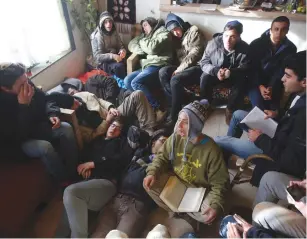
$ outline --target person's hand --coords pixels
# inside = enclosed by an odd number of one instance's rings
[[[91,169],[86,169],[88,170],[84,170],[81,175],[84,179],[86,179],[90,178],[92,171]]]
[[[124,49],[120,50],[119,55],[123,60],[126,56],[126,51],[127,50]]]
[[[260,130],[256,129],[255,130],[251,129],[248,131],[248,137],[251,142],[255,142],[257,139],[262,133]]]
[[[106,117],[106,121],[108,124],[112,124],[111,123],[115,117],[109,110]]]
[[[302,181],[290,181],[289,186],[297,185],[302,188],[304,188],[306,191],[306,186],[307,180],[305,179]]]
[[[300,211],[305,218],[307,218],[307,207],[306,203],[305,203],[301,201],[293,201],[294,206]]]
[[[261,85],[260,84],[259,89],[261,94],[265,101],[266,100],[271,100],[272,89],[271,87],[267,87],[267,89],[265,86]]]
[[[114,54],[112,56],[114,61],[115,60],[117,62],[118,62],[122,61],[122,57],[121,59],[120,55]]]
[[[227,238],[229,239],[238,238],[242,238],[239,231],[240,231],[237,224],[236,223],[232,223],[228,222],[227,227]]]
[[[247,238],[247,233],[249,229],[253,227],[252,225],[247,222],[242,218],[236,214],[233,216],[234,218],[242,228],[243,234],[243,238]]]
[[[60,127],[60,123],[61,123],[60,119],[57,117],[50,117],[49,119],[53,126],[52,125],[52,129],[56,129]]]
[[[108,113],[109,113],[116,117],[120,116],[120,112],[116,109],[114,108],[110,108]]]
[[[91,169],[95,168],[95,166],[94,162],[85,162],[87,163],[83,163],[79,165],[78,164],[77,170],[78,174],[84,176],[82,175],[87,175],[84,173],[88,170],[92,170]]]
[[[218,72],[217,76],[220,81],[226,80],[225,79],[225,70],[227,69],[221,68]]]
[[[211,224],[215,219],[217,215],[217,214],[216,210],[212,208],[207,205],[206,207],[205,205],[205,209],[200,213],[204,216],[204,219],[203,223],[206,224]]]
[[[149,191],[154,184],[155,182],[155,176],[151,175],[149,175],[145,177],[143,181],[143,186],[147,192],[148,191]]]
[[[27,82],[25,82],[21,87],[19,92],[17,96],[18,102],[20,104],[29,105],[31,102],[33,96],[35,92],[33,86],[32,86]]]
[[[264,110],[264,113],[267,115],[263,118],[265,119],[272,118],[276,118],[278,114],[278,111],[268,110]]]
[[[172,77],[177,74],[177,73],[176,69],[172,74]]]

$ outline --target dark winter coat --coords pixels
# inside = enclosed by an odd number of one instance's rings
[[[269,161],[259,160],[256,163],[256,167],[254,171],[253,178],[254,178],[252,182],[257,186],[263,174],[268,171],[279,171],[302,179],[305,175],[306,169],[306,94],[303,94],[293,107],[289,109],[281,119],[278,125],[275,135],[272,139],[268,136],[264,134],[261,134],[254,143],[258,147],[263,150],[263,153],[269,156],[274,160],[273,162]]]

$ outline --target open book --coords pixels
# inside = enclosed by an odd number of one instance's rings
[[[256,107],[253,108],[249,113],[240,123],[242,123],[246,124],[249,128],[254,129],[258,129],[262,131],[265,134],[272,138],[274,137],[277,127],[278,124],[273,120],[271,118],[267,119],[263,119],[266,115],[263,111],[256,106]]]
[[[175,176],[171,176],[168,180],[160,195],[161,200],[174,212],[198,212],[204,197],[206,189],[204,188],[192,188],[188,187],[183,183]]]

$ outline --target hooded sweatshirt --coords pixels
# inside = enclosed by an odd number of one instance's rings
[[[200,65],[204,73],[212,76],[216,76],[220,68],[225,67],[229,68],[231,73],[231,77],[244,77],[247,73],[249,66],[250,62],[248,56],[249,47],[247,43],[241,40],[236,44],[235,48],[232,52],[225,54],[225,49],[223,43],[223,34],[219,33],[214,35],[213,39],[209,41],[202,58],[200,62]],[[227,65],[224,63],[227,62]]]
[[[126,49],[125,48],[121,39],[116,30],[115,25],[115,24],[111,15],[109,12],[105,11],[105,12],[101,13],[100,17],[99,24],[96,29],[91,35],[91,42],[93,54],[96,63],[99,65],[103,63],[108,62],[114,60],[113,55],[114,54],[118,54],[120,50]],[[113,27],[111,31],[112,32],[107,32],[103,24],[106,19],[111,19],[113,22]]]
[[[252,67],[252,71],[250,72],[249,79],[251,86],[259,87],[260,85],[271,86],[273,90],[272,109],[278,109],[279,103],[281,98],[282,90],[282,84],[281,79],[284,73],[283,62],[286,57],[294,53],[296,53],[297,49],[295,45],[286,37],[281,43],[278,49],[273,53],[272,46],[270,35],[270,29],[269,29],[263,33],[260,38],[254,40],[250,45],[250,56]]]
[[[204,39],[202,34],[199,30],[197,26],[193,25],[192,27],[188,22],[184,22],[181,18],[174,14],[170,13],[166,18],[165,27],[174,22],[176,22],[183,31],[183,36],[179,41],[177,37],[173,37],[173,42],[180,41],[179,44],[174,44],[176,53],[177,60],[180,64],[176,70],[176,72],[180,72],[190,67],[194,66],[198,63],[201,58],[204,51]]]
[[[146,171],[148,175],[156,175],[157,177],[161,174],[167,171],[171,166],[177,176],[191,186],[207,188],[208,192],[205,199],[209,206],[214,209],[219,213],[224,210],[225,196],[229,188],[229,175],[223,159],[223,154],[221,150],[210,137],[206,136],[199,144],[195,145],[189,141],[188,143],[186,138],[184,138],[174,133],[169,137],[153,160],[152,164],[149,165]],[[175,153],[173,160],[170,160],[170,156],[173,149]],[[183,155],[186,153],[187,161],[184,160]],[[174,140],[175,142],[174,148],[172,145]]]
[[[172,59],[171,43],[171,38],[168,31],[163,25],[164,24],[162,20],[158,20],[156,25],[148,35],[142,34],[136,37],[129,42],[128,49],[133,53],[144,56],[143,57],[140,62],[142,69],[144,69],[149,66],[164,66],[170,64]]]

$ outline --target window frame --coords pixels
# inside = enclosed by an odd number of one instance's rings
[[[70,48],[70,49],[63,53],[58,55],[54,56],[54,59],[50,62],[42,62],[27,69],[27,73],[29,78],[32,79],[39,74],[50,67],[57,62],[72,52],[76,50],[76,46],[73,34],[73,30],[72,25],[70,19],[69,13],[66,0],[59,0],[59,5],[62,9],[64,21],[66,25],[69,40]]]

